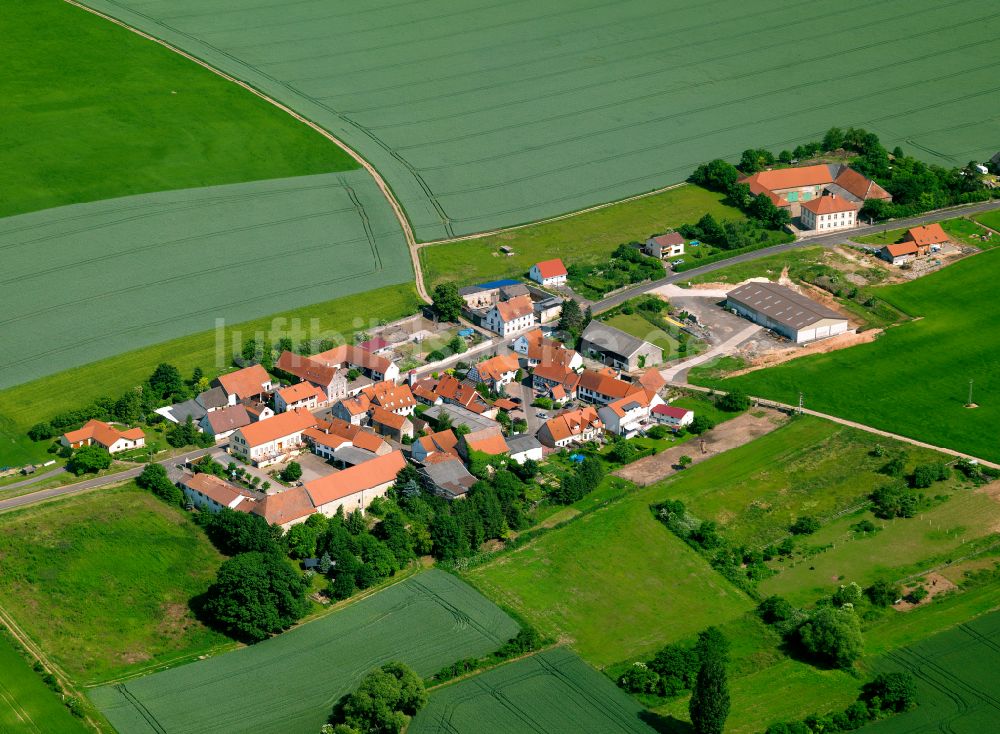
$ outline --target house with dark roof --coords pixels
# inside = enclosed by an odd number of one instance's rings
[[[628,371],[632,371],[663,362],[663,354],[661,348],[600,321],[594,320],[586,327],[581,337],[581,350],[584,354],[600,360],[605,364]]]
[[[478,480],[467,469],[460,459],[456,458],[427,464],[419,470],[433,492],[448,499],[462,499]]]
[[[200,421],[199,426],[203,432],[214,437],[217,442],[227,438],[240,428],[249,425],[253,422],[249,413],[244,405],[238,404],[206,413]]]
[[[727,295],[727,307],[736,313],[797,343],[809,342],[843,333],[848,330],[848,320],[838,313],[784,286],[768,282],[750,282],[731,290]]]
[[[541,461],[543,457],[543,448],[541,443],[536,437],[529,434],[518,434],[506,438],[506,443],[510,453],[510,458],[519,464],[523,464],[527,460]]]

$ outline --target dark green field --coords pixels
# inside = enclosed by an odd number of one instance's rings
[[[44,685],[38,673],[32,670],[25,658],[15,649],[4,635],[0,635],[0,732],[15,734],[21,732],[25,734],[82,734],[90,730],[78,719],[74,718],[60,700],[59,696]]]
[[[0,18],[0,35],[4,40],[4,73],[0,75],[0,127],[5,131],[0,153],[0,216],[139,193],[356,169],[358,164],[328,140],[270,104],[171,51],[60,0],[5,3]]]
[[[722,389],[738,386],[749,393],[795,404],[801,391],[806,407],[995,461],[1000,461],[996,427],[1000,424],[1000,303],[991,294],[1000,275],[1000,252],[992,250],[965,259],[936,273],[905,284],[877,289],[880,297],[907,314],[921,318],[889,329],[874,342],[822,355],[811,356],[735,378],[712,382]],[[970,379],[974,379],[974,408],[966,408]]]

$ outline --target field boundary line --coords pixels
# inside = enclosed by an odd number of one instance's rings
[[[64,0],[65,2],[121,27],[158,44],[178,54],[230,82],[234,83],[303,123],[339,147],[372,176],[376,184],[391,207],[395,216],[401,227],[410,253],[415,276],[417,292],[421,299],[429,303],[431,300],[425,289],[413,230],[400,202],[396,198],[390,187],[378,171],[359,153],[324,128],[248,83],[237,78],[221,70],[168,42],[75,0]]]

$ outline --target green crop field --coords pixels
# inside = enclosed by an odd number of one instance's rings
[[[693,223],[709,212],[718,219],[742,220],[746,218],[740,210],[723,203],[724,195],[691,185],[684,185],[656,194],[550,222],[532,225],[500,234],[469,240],[422,247],[419,252],[425,279],[429,288],[446,281],[472,284],[500,278],[522,276],[538,261],[559,257],[567,264],[589,265],[607,261],[618,245],[632,241],[645,241],[649,236],[686,223]],[[499,252],[501,246],[511,247],[515,254],[508,256]]]
[[[433,691],[427,705],[413,720],[407,734],[478,734],[482,732],[501,732],[508,734],[651,734],[654,730],[642,722],[643,708],[604,676],[591,668],[566,648],[556,648],[528,657]]]
[[[731,379],[711,381],[723,390],[735,385],[753,394],[795,403],[802,392],[807,407],[995,461],[1000,460],[1000,450],[994,430],[1000,421],[1000,330],[996,329],[1000,306],[988,294],[1000,275],[1000,252],[994,249],[965,259],[931,275],[903,284],[876,289],[880,297],[907,314],[924,317],[889,329],[874,342],[826,354],[807,357]],[[970,379],[974,380],[974,408],[966,408]]]
[[[1000,11],[993,0],[893,0],[828,5],[754,0],[744,3],[631,0],[615,3],[569,0],[533,4],[515,0],[457,5],[452,2],[330,4],[269,0],[90,0],[89,4],[179,46],[272,95],[344,139],[368,158],[394,188],[423,240],[522,223],[655,189],[684,179],[697,164],[717,156],[736,158],[745,147],[789,148],[817,137],[831,125],[861,126],[878,133],[889,149],[897,144],[931,162],[960,165],[995,154],[998,35],[995,28]]]
[[[348,342],[356,330],[368,328],[380,320],[391,321],[415,312],[420,302],[411,284],[384,287],[361,294],[326,301],[242,323],[228,324],[220,331],[205,331],[104,359],[0,391],[0,465],[16,465],[50,458],[46,451],[51,442],[32,443],[25,434],[32,425],[62,411],[81,407],[101,397],[114,397],[146,380],[160,362],[175,364],[186,377],[196,367],[201,367],[206,375],[213,376],[230,366],[234,344],[238,345],[254,334],[260,333],[273,342],[284,335],[298,341],[343,337]]]
[[[45,686],[38,673],[32,670],[25,658],[13,647],[4,634],[0,637],[0,732],[22,732],[26,734],[82,734],[90,730],[79,720],[73,717],[57,695]]]
[[[550,532],[519,549],[469,571],[467,576],[489,596],[525,615],[544,634],[566,640],[587,662],[601,666],[652,653],[665,643],[687,637],[708,626],[738,616],[754,605],[748,598],[717,574],[705,561],[654,518],[648,506],[665,498],[663,485],[652,485]]]
[[[0,247],[5,265],[0,281],[8,296],[0,323],[5,339],[0,364],[0,387],[6,387],[132,349],[216,327],[220,323],[232,323],[412,279],[412,270],[401,230],[371,177],[364,171],[150,194],[60,208],[0,219]]]
[[[185,514],[132,485],[76,496],[0,515],[0,594],[4,607],[55,662],[80,683],[100,682],[116,675],[203,652],[228,641],[197,622],[188,608],[189,599],[207,589],[223,559],[200,530]]]
[[[7,3],[0,17],[0,35],[4,40],[5,73],[0,76],[0,127],[5,131],[0,159],[5,174],[0,182],[0,216],[133,194],[355,169],[358,165],[338,147],[276,107],[169,50],[61,0]]]
[[[94,689],[90,697],[121,734],[214,732],[220,734],[246,731],[249,724],[259,734],[315,734],[327,718],[334,703],[354,686],[367,671],[390,660],[401,660],[426,677],[461,657],[475,657],[491,652],[519,631],[517,624],[486,599],[452,575],[433,570],[408,579],[265,642],[121,684]]]
[[[1000,716],[1000,699],[997,695],[997,679],[1000,674],[1000,613],[994,612],[908,647],[889,654],[877,663],[877,668],[886,671],[904,670],[916,678],[919,704],[916,709],[861,729],[866,734],[906,734],[940,732],[944,734],[979,734],[995,730]]]

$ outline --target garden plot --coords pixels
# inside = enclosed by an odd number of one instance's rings
[[[262,734],[315,734],[330,714],[333,704],[356,685],[366,672],[390,660],[402,661],[426,677],[461,657],[477,657],[493,651],[518,632],[518,626],[497,607],[456,578],[442,571],[428,571],[260,644],[131,681],[93,690],[90,697],[121,734],[182,734],[200,732],[219,734],[252,731]]]
[[[46,210],[0,220],[0,251],[4,265],[0,285],[6,294],[0,327],[5,350],[0,358],[0,389],[135,348],[237,322],[412,279],[412,271],[401,229],[368,173],[360,171],[144,195]]]
[[[403,204],[421,239],[428,240],[526,222],[655,189],[684,179],[697,164],[717,156],[736,158],[745,147],[791,149],[833,125],[862,126],[878,134],[889,149],[898,144],[931,162],[955,165],[995,153],[996,60],[1000,45],[996,24],[1000,11],[993,0],[894,0],[826,5],[755,0],[748,3],[564,0],[542,4],[513,0],[486,2],[356,3],[335,7],[328,3],[251,0],[88,0],[89,5],[168,41],[268,93],[343,139],[379,169]]]

